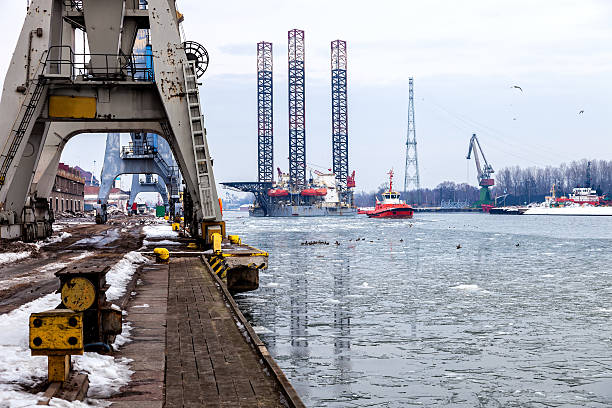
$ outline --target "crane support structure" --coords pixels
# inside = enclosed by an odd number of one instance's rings
[[[347,186],[349,175],[348,138],[348,117],[347,94],[347,53],[346,42],[341,40],[336,40],[331,42],[331,84],[332,106],[332,143],[333,171],[335,175],[339,192],[343,202],[351,202]]]
[[[272,182],[274,178],[273,151],[273,47],[271,42],[259,42],[257,45],[257,80],[258,102],[258,182]]]
[[[293,29],[288,32],[288,72],[289,116],[289,165],[290,183],[292,188],[298,190],[305,186],[306,182],[306,150],[305,127],[305,51],[304,30]]]
[[[181,41],[177,11],[174,0],[125,1],[121,0],[32,0],[10,64],[7,71],[0,103],[0,238],[33,240],[49,235],[53,218],[48,206],[48,194],[61,152],[69,139],[81,133],[143,132],[158,134],[167,140],[174,154],[186,184],[186,194],[194,204],[185,220],[194,235],[208,236],[204,230],[217,229],[222,220],[200,104],[197,79],[204,71],[203,60]],[[134,44],[138,30],[150,30],[151,52],[144,55],[134,55]],[[89,54],[78,54],[75,48],[75,30],[85,31]]]
[[[476,134],[473,134],[470,140],[468,152],[466,159],[470,160],[473,152],[473,154],[476,166],[478,183],[481,188],[480,191],[480,199],[475,205],[479,206],[483,204],[490,205],[493,201],[491,197],[489,188],[494,185],[494,181],[492,177],[494,171],[491,165],[487,161]],[[482,166],[480,160],[479,151],[483,161]]]

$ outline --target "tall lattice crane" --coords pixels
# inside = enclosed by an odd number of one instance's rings
[[[476,134],[473,134],[470,140],[467,157],[468,161],[473,153],[477,171],[477,177],[480,188],[480,199],[475,205],[480,205],[484,204],[486,205],[491,204],[492,201],[489,188],[494,185],[494,181],[492,177],[494,171],[491,165],[487,161]],[[482,167],[480,162],[479,151],[483,161]]]

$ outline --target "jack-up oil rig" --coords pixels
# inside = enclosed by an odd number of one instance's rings
[[[258,182],[231,182],[221,183],[226,187],[255,194],[255,203],[249,215],[256,216],[306,216],[351,215],[357,214],[353,202],[353,189],[355,185],[355,172],[349,175],[348,148],[347,69],[346,41],[336,40],[331,42],[332,131],[333,169],[326,173],[316,170],[307,179],[306,158],[305,104],[305,58],[304,31],[293,29],[288,34],[289,148],[289,173],[284,173],[278,168],[278,179],[274,181],[273,146],[273,76],[272,43],[262,42],[257,44],[258,119]]]

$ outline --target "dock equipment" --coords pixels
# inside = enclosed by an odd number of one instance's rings
[[[492,177],[494,171],[491,165],[487,161],[476,134],[473,134],[470,140],[467,158],[469,160],[473,151],[476,166],[478,183],[480,187],[480,198],[474,205],[479,207],[482,205],[489,205],[494,204],[494,200],[491,199],[490,188],[494,185],[494,181]],[[481,164],[478,152],[479,150],[483,160],[483,167]]]
[[[31,314],[29,321],[29,345],[33,356],[48,356],[48,381],[50,385],[44,396],[50,397],[61,395],[70,400],[83,399],[87,392],[88,380],[86,375],[71,373],[71,355],[82,355],[84,351],[91,351],[105,354],[111,351],[111,345],[116,336],[122,332],[122,312],[120,308],[109,303],[106,299],[105,293],[108,287],[104,278],[110,267],[105,265],[106,261],[93,259],[60,270],[56,274],[60,281],[61,304],[55,309]]]
[[[185,212],[186,223],[194,235],[206,233],[202,227],[221,223],[221,217],[211,159],[199,102],[198,79],[208,62],[197,50],[202,47],[186,47],[180,37],[179,19],[174,0],[127,1],[117,0],[32,0],[5,79],[0,108],[0,239],[36,239],[50,234],[52,221],[47,202],[63,148],[72,137],[80,133],[142,132],[158,134],[168,141],[185,181],[190,210]],[[151,52],[142,64],[142,55],[134,55],[133,48],[138,30],[149,30],[151,42]],[[79,53],[75,47],[76,30],[84,31],[89,53]]]
[[[111,190],[117,177],[124,174],[133,174],[129,200],[130,207],[135,200],[137,195],[141,192],[158,192],[162,196],[164,204],[169,214],[173,215],[175,206],[179,193],[181,177],[171,152],[170,147],[166,141],[154,134],[139,132],[131,132],[131,142],[126,146],[121,146],[119,133],[111,133],[107,134],[104,162],[101,175],[101,184],[98,195],[98,201],[101,205],[96,215],[96,222],[101,223],[106,222],[107,216],[105,210]],[[145,173],[145,179],[141,181],[139,175]],[[151,174],[156,174],[159,178],[155,181]]]
[[[61,307],[83,314],[83,332],[84,350],[89,351],[100,351],[105,352],[110,351],[110,346],[116,335],[121,333],[122,327],[122,316],[121,311],[111,305],[106,299],[106,293],[107,287],[105,277],[110,268],[103,261],[95,260],[79,263],[64,268],[57,272],[56,276],[60,279]]]
[[[68,377],[71,366],[70,355],[82,355],[84,350],[83,317],[83,313],[64,309],[57,309],[31,314],[29,324],[30,329],[29,342],[32,356],[39,356],[44,355],[48,356],[48,382],[64,382]]]

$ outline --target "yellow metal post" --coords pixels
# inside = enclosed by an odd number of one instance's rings
[[[217,233],[213,233],[212,236],[213,252],[217,253],[220,252],[221,252],[221,248],[222,238],[221,234]]]
[[[71,367],[71,355],[48,355],[48,382],[64,382],[68,377]]]

